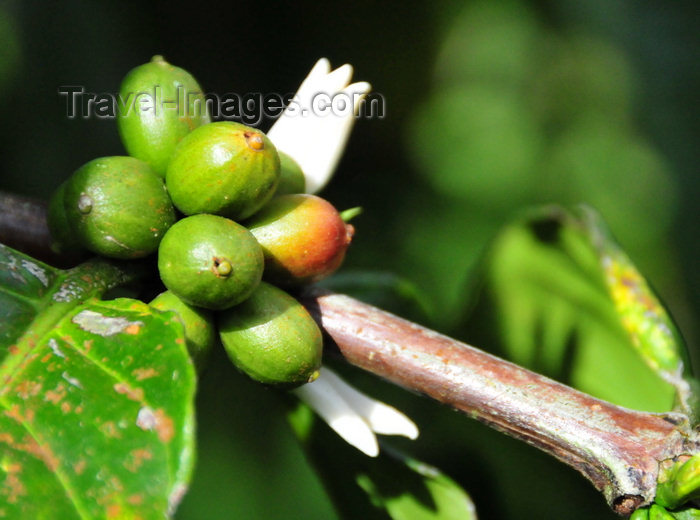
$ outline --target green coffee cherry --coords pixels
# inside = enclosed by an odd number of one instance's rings
[[[129,155],[140,159],[148,163],[156,173],[164,177],[172,154],[181,139],[194,129],[210,121],[204,102],[204,95],[196,80],[188,72],[165,61],[162,56],[154,56],[150,62],[132,69],[122,81],[120,92],[122,105],[117,122],[122,141]]]
[[[165,291],[152,300],[149,305],[163,311],[174,311],[179,317],[184,327],[187,349],[198,371],[202,369],[210,352],[217,340],[216,332],[212,313],[207,310],[187,304],[170,291]]]
[[[272,197],[277,186],[280,174],[280,160],[274,145],[262,132],[234,122],[217,122],[197,128],[183,139],[177,148],[168,167],[166,178],[167,187],[173,202],[178,209],[188,215],[203,213],[217,214],[236,220],[243,219],[253,214]]]
[[[320,330],[313,319],[302,305],[292,297],[280,289],[266,283],[262,282],[251,296],[243,303],[219,314],[218,321],[221,340],[232,362],[243,372],[255,380],[267,384],[290,388],[315,380],[318,376],[321,365],[322,349],[322,336]]]
[[[675,508],[687,502],[700,498],[700,455],[696,454],[683,462],[678,462],[669,469],[664,470],[663,479],[658,485],[655,500],[658,504],[670,508]]]
[[[648,516],[649,520],[674,520],[674,516],[670,513],[666,511],[666,509],[661,506],[657,504],[652,504],[649,509],[649,514]]]
[[[53,194],[49,202],[47,213],[47,222],[51,237],[51,250],[56,253],[62,255],[78,254],[83,249],[74,231],[69,224],[64,203],[64,196],[66,183],[64,181]]]
[[[167,288],[188,304],[211,309],[224,309],[243,301],[253,292],[261,280],[264,263],[261,248],[251,233],[244,227],[226,218],[214,215],[202,214],[184,218],[173,225],[161,242],[158,253],[158,267],[161,279]]]
[[[335,208],[328,202],[318,196],[301,194],[291,194],[277,197],[245,223],[262,247],[266,263],[264,276],[266,280],[279,285],[297,285],[318,281],[335,271],[341,264],[347,248],[350,244],[354,228],[344,222]]]
[[[162,180],[146,163],[131,157],[114,156],[95,159],[78,169],[66,183],[64,197],[65,215],[69,228],[74,230],[78,240],[86,248],[95,253],[114,258],[136,258],[143,257],[155,251],[163,236],[175,220],[175,213]]]
[[[280,180],[275,195],[279,195],[300,193],[304,193],[306,184],[304,173],[298,163],[291,157],[285,153],[278,151],[280,162]]]
[[[648,520],[649,518],[649,509],[647,508],[640,508],[635,511],[632,514],[629,518],[629,520]]]

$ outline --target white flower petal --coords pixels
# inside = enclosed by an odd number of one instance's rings
[[[335,391],[361,416],[368,422],[373,431],[380,434],[395,435],[401,435],[415,440],[419,434],[417,426],[406,416],[396,409],[372,398],[354,388],[343,380],[335,373],[325,368],[324,371],[325,379],[331,383]]]
[[[278,149],[291,156],[300,166],[306,177],[306,189],[308,193],[315,193],[325,186],[330,179],[341,156],[355,120],[361,101],[371,89],[371,85],[365,81],[349,84],[354,70],[348,63],[331,72],[328,59],[322,58],[316,63],[307,77],[302,83],[289,105],[266,134]],[[329,100],[342,93],[352,103],[352,109],[339,113],[328,111],[322,113],[314,109],[314,101],[319,94],[324,95],[324,99]]]
[[[330,71],[330,62],[325,58],[320,58],[311,70],[298,89],[294,97],[300,101],[303,100],[308,101],[315,92],[317,92],[319,85],[328,75]]]
[[[349,64],[345,64],[326,76],[326,84],[329,92],[335,91],[339,90],[348,85],[353,73],[353,67]]]
[[[378,456],[379,452],[379,446],[375,435],[364,421],[360,417],[346,416],[342,416],[333,421],[329,421],[329,425],[347,442],[369,456],[374,457]]]
[[[327,378],[328,370],[324,368],[319,377],[313,382],[304,385],[292,391],[305,402],[319,415],[345,440],[369,456],[377,456],[379,452],[378,444],[375,436],[369,426],[351,407],[334,388],[333,382]]]

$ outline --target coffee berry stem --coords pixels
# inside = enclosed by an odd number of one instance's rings
[[[581,472],[601,491],[614,511],[621,515],[629,515],[639,507],[650,504],[655,495],[660,462],[700,452],[700,436],[691,428],[687,416],[679,413],[659,414],[629,410],[593,397],[441,334],[344,295],[331,293],[310,286],[301,297],[302,302],[337,347],[338,352],[349,363],[403,387],[426,395],[490,426],[539,448]],[[0,192],[0,242],[56,265],[60,265],[50,247],[50,240],[46,224],[46,204],[36,200]]]

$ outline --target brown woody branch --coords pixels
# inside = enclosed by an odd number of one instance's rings
[[[472,347],[347,296],[311,290],[303,300],[348,362],[406,388],[425,394],[497,429],[536,446],[580,471],[603,493],[612,508],[623,516],[654,500],[660,461],[696,452],[699,446],[697,435],[690,430],[687,417],[681,414],[654,414],[628,410],[595,398]]]
[[[602,492],[613,509],[622,516],[654,500],[660,462],[699,451],[700,441],[683,414],[654,414],[628,410],[597,399],[472,347],[349,297],[310,289],[301,299],[334,342],[348,362],[406,388],[420,392],[506,433],[540,448],[580,471]],[[43,203],[0,193],[0,241],[44,260],[57,260],[50,248]]]
[[[33,198],[19,196],[0,191],[0,241],[6,245],[22,251],[34,257],[47,261],[59,259],[50,249],[50,237],[46,219],[46,204]]]

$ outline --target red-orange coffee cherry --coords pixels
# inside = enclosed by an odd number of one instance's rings
[[[355,229],[343,221],[338,212],[329,202],[317,196],[302,194],[290,194],[276,197],[245,223],[262,247],[265,258],[264,278],[278,285],[298,285],[317,281],[331,274],[341,265]]]

